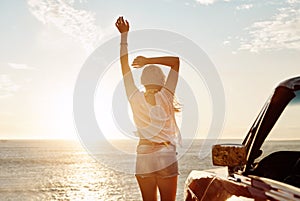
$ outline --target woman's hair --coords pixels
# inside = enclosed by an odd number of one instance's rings
[[[157,85],[163,87],[165,84],[165,76],[163,72],[160,67],[159,67],[155,65],[147,65],[143,70],[141,77],[141,84],[144,85]]]
[[[165,85],[166,79],[165,75],[163,72],[160,67],[150,64],[152,65],[148,65],[143,69],[141,77],[141,84],[145,86],[146,85],[157,85],[162,87]],[[181,106],[182,106],[178,101],[174,95],[173,103],[174,111],[176,112],[180,112],[181,110]]]

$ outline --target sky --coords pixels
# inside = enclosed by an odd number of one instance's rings
[[[168,30],[182,35],[196,43],[208,56],[214,64],[223,84],[226,101],[226,115],[223,130],[219,138],[243,138],[246,134],[260,109],[276,85],[282,80],[299,75],[300,67],[300,0],[272,0],[268,1],[252,0],[154,0],[150,1],[132,0],[114,0],[110,1],[98,0],[32,0],[22,1],[12,0],[10,1],[1,1],[0,12],[0,53],[0,139],[42,139],[55,138],[78,139],[73,116],[73,92],[77,77],[84,63],[94,51],[106,41],[118,35],[118,31],[114,26],[115,21],[120,14],[130,21],[130,31],[150,28]],[[205,86],[199,82],[200,88],[197,93],[201,116],[201,125],[197,134],[200,138],[205,136],[212,115],[209,109],[209,92],[205,91]],[[96,103],[95,110],[99,125],[104,125],[105,132],[114,131],[108,138],[123,138],[114,125],[105,121],[105,115]],[[283,137],[279,131],[274,138],[299,138],[294,131],[300,127],[296,120],[292,122],[288,119],[281,125],[290,131]],[[182,62],[181,66],[185,80],[193,79],[187,63]],[[118,74],[115,81],[121,79],[117,61],[108,72]],[[95,97],[99,99],[105,97],[105,92],[114,90],[106,87],[103,93],[101,86]],[[293,117],[298,115],[291,110]],[[109,101],[100,105],[109,105]],[[193,83],[194,88],[199,83]],[[201,102],[201,93],[204,97]]]

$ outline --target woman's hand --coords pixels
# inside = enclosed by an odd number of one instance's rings
[[[129,25],[128,21],[123,19],[123,16],[122,16],[118,18],[115,24],[118,29],[120,33],[124,33],[129,31]]]
[[[135,58],[132,64],[132,66],[136,68],[140,68],[146,65],[147,64],[148,64],[147,58],[142,56],[139,56]]]

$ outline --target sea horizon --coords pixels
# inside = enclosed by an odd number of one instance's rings
[[[91,153],[79,141],[65,140],[26,139],[26,140],[15,139],[13,140],[1,140],[0,145],[0,199],[7,200],[101,200],[105,201],[120,200],[132,201],[141,200],[141,196],[134,175],[134,162],[136,142],[128,143],[128,140],[115,140],[113,146],[106,147],[96,154]],[[192,170],[206,170],[218,167],[212,165],[210,144],[203,146],[202,140],[195,140],[190,144],[185,144],[184,149],[178,149],[179,155],[179,175],[177,191],[177,201],[182,200],[184,195],[184,189],[185,181]],[[277,150],[292,150],[296,149],[300,152],[299,141],[266,141],[263,146],[264,155]],[[233,141],[232,140],[219,140],[220,143]],[[242,142],[240,138],[238,142]]]

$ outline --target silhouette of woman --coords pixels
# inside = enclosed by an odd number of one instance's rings
[[[180,133],[175,118],[175,114],[179,109],[174,102],[174,94],[178,79],[178,75],[180,63],[179,58],[169,56],[148,58],[141,56],[136,57],[131,65],[136,68],[144,68],[141,77],[141,82],[146,91],[139,91],[134,82],[132,73],[128,61],[127,37],[129,30],[129,25],[128,21],[123,19],[123,17],[119,17],[115,24],[121,34],[120,53],[120,60],[124,83],[127,97],[131,106],[134,120],[139,138],[139,143],[137,147],[136,168],[136,178],[140,188],[142,195],[144,201],[148,200],[157,201],[157,189],[159,189],[161,200],[166,201],[172,201],[176,199],[176,195],[178,172],[178,165],[176,155],[176,146],[181,140]],[[163,65],[170,67],[167,79],[160,67],[153,64]]]

